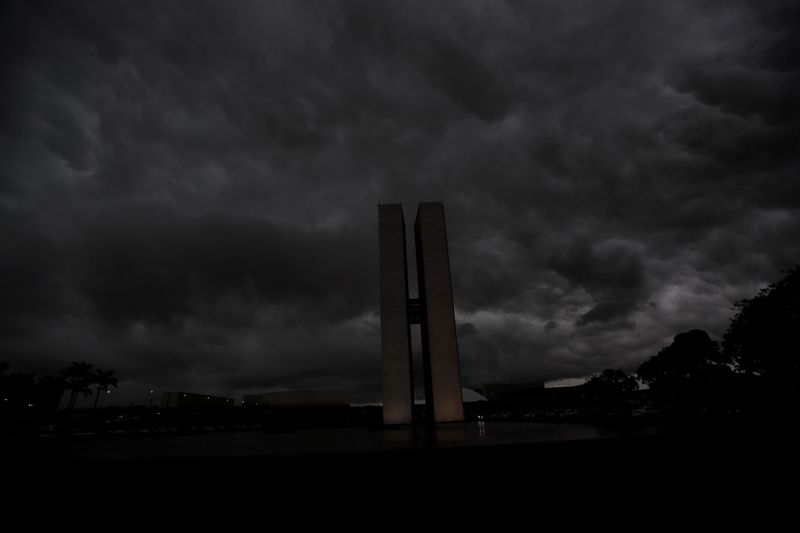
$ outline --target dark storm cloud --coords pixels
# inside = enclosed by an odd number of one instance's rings
[[[99,315],[112,320],[142,320],[164,323],[174,317],[194,314],[205,301],[212,307],[220,300],[232,295],[238,299],[262,304],[307,305],[308,311],[304,318],[311,325],[316,319],[349,318],[363,312],[372,305],[373,288],[377,281],[372,266],[373,258],[362,244],[371,238],[356,231],[314,231],[278,226],[260,220],[213,215],[187,219],[168,212],[148,208],[144,211],[127,211],[123,217],[111,213],[105,214],[102,221],[88,220],[81,232],[84,240],[78,250],[78,256],[90,259],[79,282],[82,291],[94,305]]]
[[[585,288],[598,303],[578,320],[579,325],[610,320],[619,316],[625,316],[634,309],[644,295],[644,269],[640,251],[624,243],[607,242],[595,244],[580,242],[575,244],[563,255],[553,258],[552,265],[555,270],[573,282]]]
[[[442,5],[425,2],[7,2],[3,4],[0,202],[1,356],[21,370],[52,372],[76,358],[117,370],[128,392],[153,386],[235,394],[269,388],[349,388],[368,396],[379,389],[376,203],[404,202],[409,223],[419,200],[445,202],[465,381],[553,379],[586,375],[606,367],[634,368],[682,329],[703,328],[719,337],[731,315],[730,303],[751,295],[798,259],[799,212],[797,7],[791,2],[477,2]]]

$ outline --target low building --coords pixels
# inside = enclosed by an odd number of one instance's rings
[[[226,408],[235,406],[235,402],[233,398],[185,392],[163,392],[161,396],[160,408]]]

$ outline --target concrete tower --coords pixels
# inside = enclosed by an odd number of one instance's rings
[[[383,360],[383,424],[406,424],[412,422],[412,410],[414,398],[411,359],[411,343],[407,309],[408,303],[408,286],[405,225],[401,204],[381,204],[379,208],[379,231],[381,319],[381,349]]]
[[[408,299],[407,263],[402,208],[399,204],[379,205],[381,295],[381,320],[384,387],[384,424],[410,423],[413,403],[413,384],[410,361],[410,324],[421,324],[426,405],[430,418],[436,422],[450,422],[464,420],[463,403],[446,231],[443,204],[436,203],[420,203],[415,224],[415,236],[419,290],[419,299]]]
[[[460,421],[464,419],[459,357],[455,323],[448,248],[443,205],[438,203],[420,203],[415,224],[415,233],[419,287],[419,298],[422,305],[422,316],[421,327],[426,390],[426,405],[433,409],[433,416],[436,422]]]

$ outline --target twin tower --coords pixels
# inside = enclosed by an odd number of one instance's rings
[[[401,204],[379,204],[379,217],[381,320],[381,342],[383,362],[383,424],[411,424],[414,399],[411,350],[410,324],[419,324],[421,329],[426,406],[429,418],[436,422],[454,422],[464,420],[462,393],[447,241],[443,204],[437,203],[420,203],[414,228],[416,249],[418,288],[419,298],[409,298],[405,226]]]

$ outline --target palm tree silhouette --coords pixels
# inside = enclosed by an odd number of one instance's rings
[[[93,409],[96,409],[101,392],[109,390],[109,386],[117,387],[118,379],[113,377],[114,371],[104,371],[97,369],[93,376],[93,383],[97,383],[97,391]]]
[[[59,372],[65,381],[66,388],[71,391],[68,409],[74,409],[78,394],[83,394],[84,397],[90,395],[91,391],[89,387],[94,381],[95,376],[91,371],[93,365],[82,361],[80,363],[74,362],[67,368]]]

